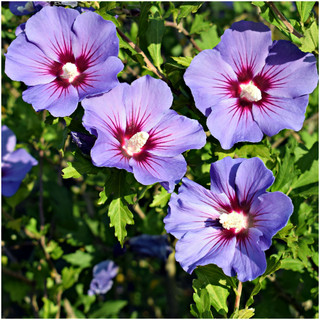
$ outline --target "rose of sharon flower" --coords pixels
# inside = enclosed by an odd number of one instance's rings
[[[119,41],[116,34],[116,27],[111,21],[107,21],[94,12],[86,12],[82,14],[75,10],[61,7],[45,7],[27,21],[25,28],[11,44],[6,55],[5,72],[13,80],[22,81],[29,86],[27,90],[23,92],[23,99],[32,105],[36,111],[47,109],[53,116],[60,117],[67,116],[74,112],[79,101],[88,96],[107,92],[118,84],[117,74],[123,69],[123,64],[117,56],[119,49]]]
[[[88,295],[93,296],[91,295],[98,294],[104,294],[110,290],[113,284],[113,283],[112,279],[116,276],[118,272],[118,268],[114,262],[110,260],[106,260],[106,261],[101,262],[94,267],[93,270],[93,278],[90,284],[90,288],[88,291]]]
[[[265,252],[271,245],[273,236],[286,225],[289,218],[293,211],[293,206],[290,198],[281,192],[266,192],[267,188],[271,186],[274,181],[273,173],[266,168],[260,158],[242,159],[233,159],[228,157],[216,162],[211,165],[211,191],[188,179],[184,178],[178,194],[173,194],[169,203],[169,213],[165,219],[165,229],[179,239],[176,245],[176,259],[187,272],[191,273],[196,267],[213,263],[222,268],[225,274],[229,276],[237,276],[240,281],[252,280],[264,273],[266,266]]]
[[[37,165],[39,163],[24,149],[19,149],[14,151],[16,143],[16,138],[14,134],[7,126],[3,125],[2,128],[2,156],[1,166],[2,172],[2,186],[1,184],[2,195],[9,197],[13,196],[17,191],[22,181],[33,166]]]
[[[308,102],[308,96],[316,87],[318,79],[315,57],[311,54],[302,52],[291,42],[282,40],[272,42],[270,29],[263,24],[245,21],[233,23],[230,29],[226,30],[221,38],[221,42],[213,49],[205,50],[201,52],[193,59],[184,76],[185,82],[190,88],[194,98],[196,107],[204,114],[208,116],[207,125],[213,136],[218,139],[224,149],[229,149],[238,141],[260,142],[264,134],[271,136],[276,134],[283,129],[300,130],[303,124],[304,116]]]
[[[185,160],[181,153],[189,149],[200,149],[206,143],[206,135],[198,121],[179,115],[174,111],[169,109],[173,100],[172,94],[167,84],[161,80],[155,79],[147,75],[136,80],[130,85],[123,83],[103,95],[83,100],[82,104],[85,110],[83,121],[84,127],[92,134],[98,137],[91,151],[91,157],[94,165],[100,167],[114,167],[126,170],[133,173],[137,181],[145,185],[161,182],[171,193],[175,184],[182,178],[186,171],[187,165]]]

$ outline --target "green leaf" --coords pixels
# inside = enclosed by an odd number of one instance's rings
[[[199,267],[195,270],[198,278],[193,281],[193,287],[195,292],[193,297],[197,308],[199,313],[203,316],[205,312],[211,312],[209,307],[213,306],[216,311],[221,315],[226,316],[228,312],[227,299],[230,293],[231,288],[236,288],[236,284],[234,279],[226,276],[221,269],[214,265],[207,265],[209,266]]]
[[[96,174],[99,170],[97,167],[93,166],[92,162],[86,158],[78,151],[77,150],[74,154],[74,161],[72,162],[67,162],[68,166],[62,170],[62,175],[64,179],[74,178],[78,178],[86,174]]]
[[[44,304],[42,309],[39,312],[39,316],[42,318],[46,319],[55,318],[56,315],[58,311],[58,306],[52,301],[44,297],[43,296],[42,300]]]
[[[65,290],[73,286],[73,284],[77,282],[78,280],[79,275],[80,271],[79,269],[71,267],[64,267],[62,270],[62,284]]]
[[[58,243],[53,240],[52,240],[47,244],[46,249],[46,251],[49,253],[52,258],[56,260],[60,258],[63,254],[64,253],[62,249],[58,244]]]
[[[82,269],[92,266],[93,257],[91,254],[84,252],[80,250],[78,250],[74,253],[68,254],[63,256],[63,259],[75,266],[79,266]]]
[[[97,310],[89,314],[89,318],[103,318],[105,319],[113,316],[118,317],[118,315],[122,308],[126,306],[127,305],[127,301],[121,300],[117,300],[115,301],[110,301],[104,302],[102,306]]]
[[[296,1],[296,3],[297,9],[301,18],[301,22],[304,23],[306,22],[309,17],[312,10],[316,2],[310,1]]]
[[[162,207],[162,208],[166,206],[171,196],[171,194],[166,191],[162,186],[161,188],[161,192],[155,195],[153,200],[151,204],[150,203],[150,207],[154,207],[158,206]]]
[[[301,48],[300,46],[301,51],[308,52],[318,51],[318,25],[316,21],[313,21],[309,27],[308,27],[304,33],[304,37],[302,38],[301,39]]]
[[[15,230],[17,232],[19,232],[21,228],[22,218],[17,218],[19,219],[10,220],[6,223],[6,227],[10,229]]]
[[[231,316],[232,319],[248,319],[253,317],[255,309],[253,308],[246,308],[244,309],[238,310],[234,312]]]
[[[200,38],[202,39],[197,39],[195,40],[198,46],[203,50],[207,49],[211,49],[215,47],[220,41],[220,38],[217,31],[217,27],[218,26],[214,25],[207,30],[200,33]]]
[[[181,20],[182,19],[188,16],[192,13],[196,13],[198,10],[202,5],[202,3],[193,2],[185,3],[181,2],[183,3],[179,6],[179,12],[177,16],[177,23],[179,24]]]
[[[292,188],[293,189],[308,185],[313,183],[318,182],[318,174],[319,162],[320,161],[316,160],[315,161],[314,160],[310,169],[299,176],[298,180],[297,180],[293,183]]]
[[[254,301],[254,296],[259,293],[262,288],[262,283],[268,275],[273,273],[280,269],[281,265],[281,260],[280,258],[278,259],[272,256],[268,259],[267,266],[266,270],[264,274],[258,278],[258,282],[255,286],[250,295],[249,298],[246,303],[246,310]]]
[[[195,18],[193,22],[190,30],[190,34],[198,34],[202,32],[203,31],[208,30],[211,25],[211,23],[205,19],[203,15],[197,14],[199,15],[195,15]]]
[[[285,193],[287,192],[292,184],[294,179],[296,178],[297,174],[294,164],[295,163],[295,159],[294,150],[296,146],[294,143],[290,148],[286,146],[286,150],[284,158],[282,163],[280,167],[274,183],[271,188],[271,191],[281,191]]]
[[[162,39],[165,29],[163,20],[159,18],[150,18],[146,36],[147,38],[148,46],[148,50],[153,60],[155,66],[159,68],[163,61],[161,54],[161,45]]]
[[[303,273],[305,268],[304,263],[298,259],[288,258],[286,258],[281,261],[281,268],[287,270],[291,270],[295,272],[298,272]]]
[[[134,224],[133,215],[131,211],[130,211],[122,198],[121,197],[119,198],[113,199],[109,207],[108,215],[110,218],[110,226],[115,228],[115,235],[118,239],[122,246],[127,233],[126,228],[127,223],[128,224]]]
[[[191,57],[170,57],[180,65],[187,67],[189,66],[193,58]]]

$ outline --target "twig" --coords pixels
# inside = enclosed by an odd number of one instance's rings
[[[161,79],[167,82],[169,82],[168,81],[164,75],[156,68],[148,58],[144,52],[135,44],[118,28],[117,27],[117,31],[123,40],[128,43],[130,47],[131,47],[138,53],[142,55],[145,62],[148,68],[153,72]]]
[[[203,50],[197,45],[197,44],[193,38],[188,32],[186,29],[185,30],[180,22],[179,26],[176,22],[165,21],[165,26],[176,28],[180,33],[182,33],[187,37],[194,47],[194,48],[200,52]]]
[[[297,37],[300,38],[305,37],[296,30],[294,28],[286,18],[277,8],[273,2],[269,1],[266,1],[267,5],[271,8],[275,15],[281,20],[283,24],[287,27],[288,31]]]
[[[73,318],[71,319],[77,318],[68,299],[65,298],[63,301],[64,303],[64,307],[66,311],[68,319],[69,318]]]
[[[138,202],[136,202],[133,206],[134,211],[139,215],[141,219],[145,219],[146,216],[145,215],[140,206]]]
[[[35,284],[35,282],[31,280],[30,280],[21,274],[13,271],[9,269],[5,268],[7,267],[2,267],[2,269],[3,273],[10,276],[20,280],[24,282],[29,285],[34,286]]]
[[[242,292],[242,283],[243,282],[239,281],[238,286],[235,302],[234,308],[235,312],[237,310],[239,310],[240,302],[240,300]]]

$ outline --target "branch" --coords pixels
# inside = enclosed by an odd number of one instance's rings
[[[202,50],[197,44],[193,38],[188,32],[186,29],[185,30],[180,22],[179,26],[176,22],[173,22],[165,21],[165,26],[176,28],[180,33],[182,33],[187,37],[194,47],[194,48],[200,52],[202,51]]]
[[[118,33],[124,41],[128,43],[130,47],[132,47],[137,53],[141,54],[148,68],[149,69],[153,72],[161,79],[167,82],[169,82],[168,81],[164,75],[156,68],[148,58],[144,52],[135,44],[118,28],[116,28]]]
[[[304,37],[304,36],[294,29],[294,28],[286,18],[277,8],[273,2],[270,1],[266,1],[267,5],[271,8],[274,13],[282,22],[287,28],[289,32],[296,36],[297,38],[301,38]]]
[[[9,269],[5,268],[7,267],[2,267],[2,269],[3,273],[10,276],[20,280],[24,282],[29,285],[34,286],[35,284],[35,282],[30,280],[21,274],[13,271]]]
[[[235,310],[239,310],[240,304],[240,300],[242,292],[242,283],[243,282],[239,281],[238,286],[235,302],[234,310],[237,311]]]

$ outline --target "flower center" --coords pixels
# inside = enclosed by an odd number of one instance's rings
[[[62,68],[63,73],[61,76],[61,78],[66,79],[70,82],[69,83],[73,82],[73,80],[81,73],[79,73],[76,65],[72,63],[68,62]]]
[[[128,154],[130,156],[141,151],[141,149],[146,143],[149,137],[149,134],[146,132],[142,131],[133,135],[130,139],[126,141],[124,146],[123,147]]]
[[[247,224],[247,219],[243,214],[239,213],[232,211],[234,212],[228,213],[224,213],[220,215],[219,220],[223,227],[224,228],[228,230],[231,229],[235,229],[236,234],[237,233],[243,229],[247,228],[248,222]]]
[[[23,13],[24,11],[33,12],[34,10],[33,4],[32,1],[30,1],[26,3],[25,6],[19,6],[16,8],[19,12]]]
[[[248,82],[250,83],[240,85],[241,90],[240,94],[240,98],[244,98],[251,102],[255,102],[261,100],[262,98],[261,92],[259,88],[254,85],[252,81]]]

